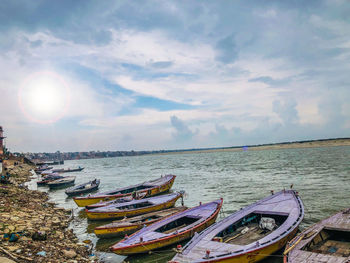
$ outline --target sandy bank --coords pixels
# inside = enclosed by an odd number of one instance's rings
[[[182,151],[162,153],[163,154],[170,154],[199,153],[222,152],[229,152],[250,151],[271,150],[301,148],[308,148],[327,147],[350,146],[350,139],[338,139],[320,140],[301,142],[281,143],[262,145],[256,146],[234,147],[217,148],[211,149],[204,149],[194,150]]]

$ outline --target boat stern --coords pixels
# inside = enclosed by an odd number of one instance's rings
[[[97,197],[91,196],[86,196],[82,197],[74,197],[73,199],[75,203],[76,203],[78,207],[84,207],[95,204],[101,201],[113,200],[117,198],[118,197],[110,196],[111,197],[103,196],[95,196]]]
[[[100,238],[120,237],[124,236],[125,234],[129,234],[134,232],[138,230],[143,226],[140,225],[132,225],[128,226],[124,226],[108,227],[106,226],[96,227],[94,230],[95,235]]]

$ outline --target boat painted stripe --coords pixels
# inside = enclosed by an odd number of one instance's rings
[[[175,237],[180,236],[187,234],[187,233],[199,228],[203,225],[207,223],[213,219],[216,218],[222,206],[222,200],[221,200],[213,214],[207,219],[198,225],[197,225],[192,228],[178,233],[182,235],[173,234],[175,235],[173,235],[161,238],[158,238],[150,241],[144,242],[141,244],[139,243],[131,245],[118,248],[113,248],[113,246],[111,247],[112,251],[122,250],[123,249],[127,249],[143,245],[147,245],[161,241],[163,241],[171,239]],[[135,234],[137,234],[137,232],[135,233],[128,238],[130,238]],[[126,239],[124,239],[119,242],[122,242]],[[213,224],[215,222],[214,220]]]

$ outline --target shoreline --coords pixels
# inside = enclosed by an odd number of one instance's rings
[[[350,138],[346,137],[347,138],[336,138],[322,139],[298,141],[283,142],[258,144],[254,145],[226,146],[221,147],[176,149],[160,150],[116,151],[97,151],[71,152],[61,152],[58,157],[56,153],[28,153],[25,157],[36,163],[50,162],[60,160],[75,160],[96,159],[107,158],[128,157],[150,155],[157,155],[191,153],[217,152],[224,151],[237,151],[256,150],[277,149],[300,148],[321,147],[344,146],[350,146]]]
[[[350,138],[345,138],[343,139],[334,139],[320,140],[300,142],[281,143],[260,145],[231,147],[216,148],[210,149],[186,150],[181,151],[181,150],[174,152],[170,152],[154,154],[155,155],[179,154],[205,153],[218,152],[232,152],[255,151],[269,150],[292,149],[315,148],[347,146],[350,146]]]
[[[55,203],[49,201],[48,193],[42,192],[35,190],[29,190],[25,184],[31,180],[31,171],[34,167],[30,165],[22,163],[15,165],[13,160],[4,160],[3,166],[7,167],[10,177],[10,184],[0,184],[0,262],[6,258],[11,262],[49,262],[53,263],[70,262],[98,262],[95,256],[90,256],[92,252],[92,247],[84,243],[78,243],[78,239],[71,229],[68,228],[71,220],[71,211],[63,208],[57,207]],[[19,233],[17,241],[11,242],[4,237],[6,234],[11,236],[11,233]]]

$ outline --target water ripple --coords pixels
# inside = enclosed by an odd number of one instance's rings
[[[158,177],[162,174],[173,174],[177,175],[173,189],[186,190],[185,205],[194,206],[201,202],[207,202],[222,197],[224,198],[223,210],[227,215],[270,194],[270,190],[280,190],[294,184],[294,188],[298,190],[306,207],[306,216],[300,228],[304,228],[340,210],[349,206],[350,193],[348,185],[350,177],[350,147],[331,147],[329,148],[317,148],[274,150],[238,152],[219,152],[195,154],[154,155],[130,157],[84,160],[66,161],[64,167],[71,167],[82,166],[86,168],[80,173],[76,173],[76,183],[81,183],[97,177],[101,179],[101,191],[111,190],[115,188],[134,184]],[[105,251],[117,240],[113,239],[106,241],[97,239],[92,232],[94,225],[88,222],[79,208],[77,208],[72,199],[67,199],[63,189],[49,193],[52,200],[67,208],[72,208],[76,216],[71,226],[77,234],[81,240],[91,239],[100,251]],[[172,258],[171,252],[165,260],[152,255],[127,258],[131,262],[145,262],[159,259],[160,263]],[[107,262],[120,262],[125,258],[104,252],[100,256]],[[266,262],[278,262],[270,260]]]

